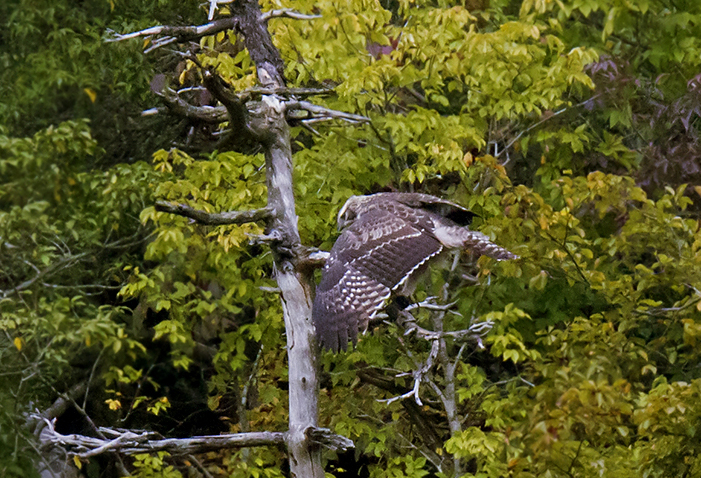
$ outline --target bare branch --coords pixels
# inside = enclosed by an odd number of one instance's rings
[[[168,108],[162,107],[154,107],[156,108],[151,108],[143,111],[141,112],[141,116],[151,116],[159,114],[162,114],[168,111]]]
[[[424,381],[430,383],[435,390],[437,388],[427,376],[433,367],[434,361],[438,354],[439,350],[439,341],[435,339],[432,343],[431,350],[428,357],[422,365],[416,360],[411,352],[407,348],[406,352],[412,360],[416,368],[410,373],[404,373],[397,375],[397,378],[410,375],[414,378],[414,384],[413,389],[401,395],[379,401],[389,404],[395,401],[405,399],[413,396],[415,401],[419,406],[423,406],[420,396],[420,384]],[[404,310],[399,312],[400,318],[411,315]],[[410,319],[413,321],[413,317]]]
[[[288,112],[302,110],[311,113],[311,116],[304,118],[291,118],[308,122],[317,121],[324,121],[338,119],[353,123],[369,123],[370,119],[367,117],[330,109],[305,101],[297,101],[293,100],[285,102],[286,107]]]
[[[287,433],[283,432],[254,432],[182,438],[159,438],[157,433],[149,431],[100,428],[101,438],[90,437],[81,435],[63,435],[55,431],[53,423],[42,417],[35,416],[46,424],[46,428],[41,437],[41,444],[43,449],[58,447],[70,450],[72,454],[82,459],[106,453],[116,453],[128,455],[166,451],[176,456],[196,454],[225,449],[261,446],[285,446]],[[305,431],[306,436],[314,443],[331,450],[343,452],[354,449],[353,441],[345,437],[332,433],[330,429],[309,427]]]
[[[218,8],[218,5],[231,3],[236,0],[209,0],[210,5],[208,13],[208,20],[210,21],[213,19],[215,12]]]
[[[49,275],[64,269],[70,266],[74,263],[86,257],[91,253],[85,252],[80,254],[67,256],[60,259],[43,270],[41,270],[33,277],[21,283],[12,289],[0,290],[0,298],[5,298],[23,291],[29,288],[41,279]],[[38,268],[32,267],[36,270]]]
[[[269,234],[262,234],[258,235],[250,234],[246,234],[249,238],[249,244],[254,245],[260,245],[271,246],[274,244],[280,243],[283,239],[283,237],[278,231],[274,230]]]
[[[61,447],[71,449],[74,454],[80,458],[86,458],[108,452],[128,455],[166,451],[174,455],[185,455],[219,450],[224,449],[254,446],[281,446],[285,444],[286,433],[280,432],[257,432],[183,438],[153,439],[153,432],[147,432],[135,433],[131,431],[125,431],[110,439],[89,437],[80,435],[61,435],[52,428],[42,436],[42,447]]]
[[[246,1],[240,0],[231,4],[230,11],[238,20],[237,32],[243,34],[243,43],[249,53],[251,59],[255,65],[259,82],[265,87],[285,87],[284,68],[284,63],[278,50],[273,43],[265,22],[260,21],[262,15],[258,1],[250,0]]]
[[[316,251],[310,252],[306,259],[307,262],[317,267],[321,267],[325,264],[331,254],[327,251],[316,250]]]
[[[76,290],[87,289],[110,290],[116,290],[121,289],[124,285],[115,285],[113,286],[97,284],[70,285],[64,285],[42,282],[42,286],[49,288],[56,289],[71,289]]]
[[[491,330],[494,324],[491,320],[472,324],[469,328],[455,331],[448,331],[438,332],[429,330],[418,326],[412,316],[407,311],[399,314],[401,320],[397,320],[397,324],[405,329],[404,336],[416,333],[417,337],[432,341],[447,338],[453,338],[456,342],[473,340],[477,342],[479,348],[485,348],[481,344],[481,338]]]
[[[421,409],[414,400],[402,400],[400,403],[407,413],[411,421],[416,427],[418,431],[418,435],[425,446],[425,452],[434,457],[430,460],[439,468],[442,460],[433,450],[443,447],[443,440],[438,436],[436,424]],[[357,376],[362,382],[371,384],[383,390],[389,391],[394,394],[400,394],[406,392],[405,388],[397,384],[394,376],[388,376],[383,373],[379,369],[366,367],[357,371]]]
[[[237,95],[221,77],[212,70],[208,69],[203,71],[203,82],[208,91],[218,100],[222,103],[227,110],[232,130],[241,131],[255,137],[254,133],[249,126],[248,118],[249,114],[244,101]]]
[[[147,52],[173,42],[183,43],[199,39],[204,36],[212,35],[222,31],[233,29],[237,26],[239,20],[235,17],[227,17],[203,25],[193,26],[156,26],[143,30],[127,34],[116,34],[105,41],[112,42],[121,41],[139,37],[149,37],[161,35],[163,37],[153,42],[155,43],[145,51]]]
[[[200,473],[206,478],[214,478],[213,476],[202,464],[194,455],[189,455],[185,458],[191,462],[195,464],[195,466]]]
[[[436,311],[447,311],[457,304],[457,302],[454,302],[446,304],[437,304],[433,301],[438,297],[427,297],[424,301],[414,304],[407,306],[405,310],[409,311],[415,309],[423,308],[424,309]]]
[[[170,110],[177,114],[188,118],[207,123],[216,124],[224,122],[229,120],[226,107],[194,106],[181,98],[173,90],[166,90],[163,95],[163,99]],[[161,111],[152,109],[142,112],[142,116],[153,114]]]
[[[175,204],[162,201],[157,201],[154,208],[158,211],[174,214],[190,218],[201,224],[208,225],[220,225],[241,224],[262,221],[266,221],[274,217],[275,211],[269,207],[265,207],[260,209],[243,211],[232,211],[220,213],[211,213],[193,208],[183,204]]]
[[[479,349],[484,349],[481,338],[489,332],[493,327],[494,323],[490,321],[486,321],[484,322],[476,323],[472,325],[467,329],[437,333],[422,328],[417,326],[406,332],[407,334],[415,331],[419,337],[429,340],[435,340],[448,337],[453,338],[456,342],[467,341],[475,341]]]
[[[75,385],[65,394],[57,398],[52,405],[40,414],[32,414],[28,424],[34,434],[38,437],[47,422],[47,421],[55,419],[63,414],[71,405],[74,397],[78,397],[84,393],[87,388],[86,382],[80,382]]]
[[[309,20],[322,18],[322,15],[306,14],[301,13],[296,11],[292,9],[279,9],[277,10],[271,10],[263,13],[260,18],[260,22],[266,22],[273,18],[280,18],[282,17],[300,20]]]
[[[240,92],[239,96],[244,102],[257,96],[266,95],[291,96],[304,96],[327,95],[332,94],[335,90],[327,88],[288,88],[284,87],[276,88],[253,87]]]

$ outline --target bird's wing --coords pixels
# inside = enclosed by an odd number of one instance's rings
[[[381,308],[394,290],[401,286],[429,260],[443,250],[441,243],[428,231],[417,226],[417,222],[408,220],[382,208],[374,208],[359,216],[341,235],[332,249],[317,290],[312,313],[315,327],[322,346],[334,350],[345,349],[349,340],[356,342],[358,327],[366,327],[368,323]]]

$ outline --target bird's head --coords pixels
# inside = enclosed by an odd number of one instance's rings
[[[342,207],[338,214],[337,220],[338,230],[340,231],[356,220],[358,213],[358,207],[364,200],[367,196],[351,196]]]

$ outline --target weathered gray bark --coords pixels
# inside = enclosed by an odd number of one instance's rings
[[[236,448],[256,446],[284,446],[286,433],[281,432],[256,432],[200,437],[160,439],[154,437],[152,432],[127,432],[115,433],[113,437],[107,438],[97,438],[78,435],[61,435],[47,427],[43,447],[54,446],[69,447],[75,455],[83,459],[102,454],[118,452],[127,455],[165,451],[175,456],[219,450],[229,448]],[[102,429],[103,433],[110,430]]]
[[[321,466],[320,453],[305,434],[306,429],[317,427],[318,409],[317,403],[318,387],[314,348],[314,330],[311,320],[312,284],[311,277],[305,276],[295,267],[303,254],[297,225],[292,178],[292,160],[289,127],[285,119],[284,105],[273,97],[264,97],[264,115],[268,124],[268,142],[264,143],[266,162],[268,194],[268,206],[276,212],[269,224],[269,234],[280,240],[272,243],[275,259],[275,276],[280,292],[287,337],[289,388],[289,427],[287,442],[291,474],[297,477],[324,477],[324,472]]]

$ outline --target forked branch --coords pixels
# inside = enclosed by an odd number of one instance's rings
[[[272,446],[285,447],[287,432],[254,432],[193,437],[189,438],[162,438],[157,433],[149,431],[136,431],[101,427],[99,430],[104,438],[98,438],[79,435],[64,435],[54,431],[53,422],[41,417],[35,417],[46,424],[46,428],[41,438],[43,448],[61,447],[68,450],[78,458],[85,459],[105,453],[116,453],[128,455],[166,451],[175,456],[203,453],[225,449],[261,446]],[[304,432],[314,443],[331,450],[344,452],[355,448],[352,440],[332,433],[329,429],[310,427]]]
[[[165,90],[162,96],[169,110],[177,115],[210,124],[218,124],[229,120],[227,113],[227,109],[224,107],[200,106],[195,106],[184,100],[171,90]],[[151,114],[155,110],[148,110],[148,112],[143,112],[142,115]]]
[[[156,26],[139,31],[126,34],[115,34],[106,41],[113,42],[126,40],[134,38],[160,36],[146,51],[151,51],[156,48],[175,42],[179,43],[183,43],[199,39],[205,36],[212,35],[222,31],[233,29],[237,26],[238,18],[234,17],[227,17],[203,25],[191,26]]]

